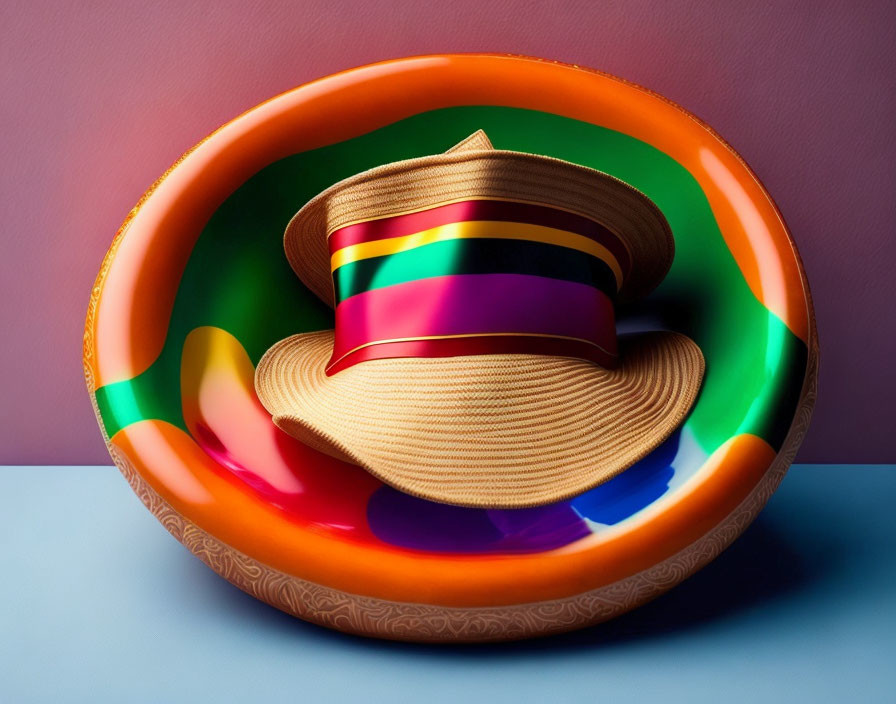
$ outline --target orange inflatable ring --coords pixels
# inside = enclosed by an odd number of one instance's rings
[[[103,262],[90,301],[83,346],[87,384],[110,454],[139,497],[173,535],[220,575],[259,599],[307,620],[353,633],[419,641],[472,641],[510,639],[565,631],[611,618],[669,589],[721,553],[752,521],[778,485],[806,430],[815,396],[817,342],[809,290],[794,243],[771,197],[739,156],[711,129],[681,108],[648,90],[596,71],[530,58],[496,55],[445,55],[404,59],[358,68],[301,86],[254,108],[219,129],[183,156],[152,186],[125,220]],[[253,393],[254,366],[271,343],[298,332],[332,328],[332,313],[301,285],[282,255],[285,222],[311,197],[338,180],[376,165],[443,150],[482,127],[498,148],[551,155],[611,173],[642,190],[664,211],[676,237],[676,257],[666,281],[638,306],[621,310],[620,324],[679,329],[700,344],[708,367],[700,397],[683,427],[649,456],[618,477],[573,499],[537,509],[489,510],[444,506],[401,494],[361,470],[307,448],[276,429]]]

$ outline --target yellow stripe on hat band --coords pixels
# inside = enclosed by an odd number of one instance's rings
[[[566,247],[597,257],[606,263],[612,271],[618,287],[622,285],[623,274],[620,266],[613,254],[604,246],[585,236],[563,230],[535,224],[500,221],[465,221],[442,225],[413,234],[351,245],[335,252],[331,257],[331,272],[346,264],[365,259],[394,254],[441,241],[456,239],[511,239],[532,241]]]

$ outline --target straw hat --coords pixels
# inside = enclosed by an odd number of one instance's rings
[[[298,334],[276,343],[258,363],[255,380],[257,394],[280,428],[318,450],[356,464],[401,491],[442,503],[491,508],[529,507],[562,500],[607,481],[653,450],[681,423],[694,402],[702,380],[705,360],[695,342],[680,334],[666,331],[616,337],[614,303],[644,296],[663,279],[673,260],[674,245],[669,226],[659,209],[642,193],[608,174],[553,158],[495,149],[481,130],[445,153],[380,166],[341,181],[309,201],[288,223],[284,240],[287,259],[304,284],[335,310],[335,330]]]

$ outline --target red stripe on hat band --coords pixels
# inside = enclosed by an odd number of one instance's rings
[[[343,248],[362,243],[414,234],[436,227],[452,223],[470,221],[490,221],[517,222],[545,226],[578,234],[593,240],[607,248],[617,260],[624,276],[628,275],[631,265],[630,255],[622,241],[609,229],[586,217],[567,211],[539,204],[484,199],[480,200],[469,200],[437,206],[426,210],[348,225],[332,232],[328,239],[329,251],[331,255]]]
[[[584,359],[608,368],[615,368],[616,358],[590,343],[577,340],[549,337],[495,335],[491,336],[397,341],[374,344],[360,348],[327,367],[326,374],[330,376],[355,364],[376,359],[399,358],[428,358],[496,354],[539,354]]]
[[[582,357],[612,368],[616,357],[615,316],[611,299],[603,292],[586,284],[536,276],[516,274],[471,274],[432,277],[367,291],[346,299],[336,306],[334,351],[326,369],[329,374],[375,355],[375,350],[359,354],[362,350],[381,345],[410,342],[434,342],[430,344],[400,348],[415,353],[407,356],[431,356],[423,352],[451,349],[453,354],[484,354],[487,350],[512,347],[514,352],[543,353],[544,344],[534,344],[534,340],[553,338],[552,349],[566,349],[566,356]],[[451,338],[452,345],[434,341]],[[487,340],[502,340],[488,346]],[[581,351],[590,347],[588,355]]]

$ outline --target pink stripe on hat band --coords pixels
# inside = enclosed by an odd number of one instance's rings
[[[514,274],[472,274],[432,277],[367,291],[344,300],[336,307],[334,352],[328,364],[328,371],[349,355],[368,346],[393,342],[445,337],[462,339],[488,336],[551,337],[584,342],[600,351],[600,358],[611,367],[617,354],[614,310],[612,302],[606,294],[589,285],[537,276]],[[481,341],[474,346],[479,350],[483,349]]]

